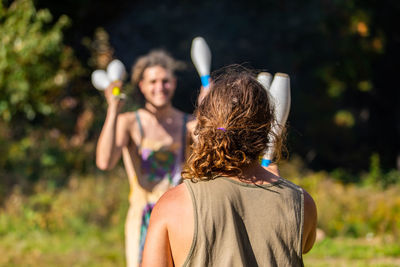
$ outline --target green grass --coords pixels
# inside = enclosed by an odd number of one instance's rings
[[[309,253],[304,256],[304,260],[305,266],[321,267],[326,266],[340,266],[363,267],[365,266],[388,267],[400,266],[400,244],[389,238],[384,239],[382,238],[367,239],[363,238],[355,238],[342,237],[332,239],[328,238],[315,244],[314,248]]]
[[[0,247],[2,254],[0,258],[0,266],[121,266],[125,266],[123,235],[121,229],[88,229],[79,235],[64,233],[50,233],[42,231],[33,231],[25,235],[21,235],[12,233],[1,236]],[[373,266],[388,267],[400,266],[400,245],[394,241],[386,241],[378,239],[368,240],[364,239],[342,238],[329,239],[329,238],[317,243],[310,253],[306,254],[304,257],[305,266],[317,267],[328,266],[347,266],[356,267]]]
[[[110,173],[100,173],[86,177],[71,177],[68,184],[62,188],[56,188],[44,181],[36,184],[32,189],[32,194],[26,195],[18,187],[14,188],[0,205],[0,266],[101,266],[125,266],[124,239],[124,223],[128,205],[129,186],[123,170]],[[305,266],[317,267],[328,266],[349,266],[353,267],[376,266],[386,267],[393,266],[400,266],[400,244],[396,239],[400,229],[398,218],[400,210],[399,186],[380,191],[367,188],[359,188],[353,185],[347,186],[334,183],[318,173],[300,180],[314,197],[319,208],[319,225],[329,237],[338,232],[341,237],[327,238],[315,244],[311,252],[304,256]],[[347,229],[355,228],[357,231],[338,230],[329,232],[330,228],[335,230],[336,224]],[[378,237],[364,238],[365,234],[377,233]],[[352,233],[353,238],[345,234]],[[366,224],[370,225],[364,230]],[[353,203],[350,209],[349,203]]]
[[[1,236],[0,247],[0,251],[2,251],[2,257],[0,257],[0,266],[124,266],[124,252],[123,233],[117,229],[85,229],[86,231],[80,235],[65,233],[50,233],[43,231],[33,231],[25,235],[20,235],[16,233],[12,233]]]
[[[124,223],[128,205],[128,182],[120,176],[108,175],[99,175],[95,177],[73,177],[67,187],[56,190],[46,184],[38,184],[34,189],[34,194],[27,196],[23,194],[17,189],[13,191],[0,208],[0,266],[105,266],[125,266],[124,245]]]

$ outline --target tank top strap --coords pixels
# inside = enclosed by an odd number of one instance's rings
[[[140,135],[140,144],[138,144],[138,148],[140,149],[142,142],[142,141],[144,137],[144,133],[142,124],[140,118],[138,111],[136,111],[134,112],[136,119],[139,129]]]

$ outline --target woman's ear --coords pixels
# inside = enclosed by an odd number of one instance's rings
[[[141,93],[143,94],[142,87],[143,81],[142,80],[138,82],[138,87]]]
[[[171,80],[172,86],[175,90],[177,86],[177,79],[174,75]]]

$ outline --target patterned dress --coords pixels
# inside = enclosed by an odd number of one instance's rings
[[[179,184],[181,180],[181,169],[184,158],[184,152],[186,141],[186,128],[187,114],[184,114],[182,132],[182,141],[166,146],[156,140],[150,140],[144,136],[143,131],[138,113],[135,113],[142,139],[139,145],[139,154],[141,158],[139,170],[135,170],[136,175],[130,179],[130,206],[126,220],[125,231],[127,264],[129,267],[134,266],[139,266],[141,261],[143,249],[151,212],[158,199],[170,188]]]

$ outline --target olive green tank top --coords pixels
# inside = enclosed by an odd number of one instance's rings
[[[220,177],[213,180],[194,182],[190,180],[183,180],[191,195],[194,211],[194,219],[195,225],[192,246],[183,266],[215,266],[219,267],[246,266],[303,266],[302,253],[302,239],[304,215],[304,203],[303,190],[298,186],[286,180],[281,178],[276,182],[271,184],[259,185],[244,183],[228,178]]]

